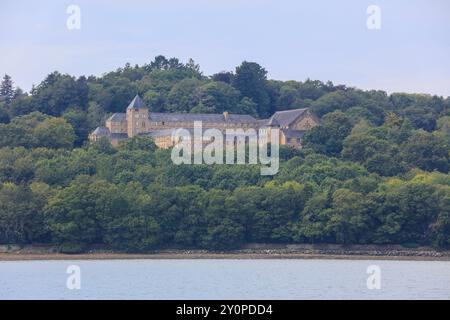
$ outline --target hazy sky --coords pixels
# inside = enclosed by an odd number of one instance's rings
[[[310,78],[369,89],[381,89],[389,91],[420,92],[450,96],[450,1],[446,0],[312,0],[308,1],[290,0],[126,0],[74,0],[70,1],[52,0],[27,1],[21,0],[0,0],[0,74],[9,73],[17,85],[28,91],[32,84],[37,84],[49,73],[55,70],[75,75],[99,75],[122,66],[127,62],[141,64],[151,61],[154,56],[161,54],[186,61],[192,57],[207,75],[223,70],[232,70],[244,60],[258,62],[268,70],[270,78],[284,80],[304,80]],[[367,7],[373,3],[381,8],[381,30],[370,30],[366,27]],[[81,30],[69,31],[66,26],[68,15],[65,10],[73,3],[81,8]]]

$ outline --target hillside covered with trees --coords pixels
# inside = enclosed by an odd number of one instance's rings
[[[0,244],[54,244],[64,252],[82,252],[94,244],[125,252],[142,252],[165,247],[198,248],[221,250],[236,248],[246,243],[308,243],[433,245],[438,248],[450,248],[450,98],[420,94],[388,93],[381,91],[366,91],[326,82],[307,80],[302,82],[269,80],[265,69],[256,63],[244,62],[233,71],[204,76],[195,62],[182,63],[178,59],[159,56],[144,66],[127,66],[101,76],[76,77],[56,72],[50,74],[28,94],[15,87],[12,79],[6,74],[0,86]],[[136,94],[140,94],[153,112],[243,113],[266,119],[276,111],[309,107],[321,120],[321,124],[305,135],[303,150],[281,147],[280,173],[272,177],[261,176],[259,166],[243,165],[173,165],[170,159],[170,150],[159,150],[149,138],[134,138],[115,149],[104,140],[92,144],[87,141],[88,134],[114,112],[122,112]]]

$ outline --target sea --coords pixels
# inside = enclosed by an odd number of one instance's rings
[[[0,262],[0,299],[5,300],[15,299],[26,300],[34,299],[55,300],[123,300],[246,300],[291,300],[378,299],[387,300],[410,299],[436,299],[445,300],[450,298],[450,262],[442,261],[387,261],[335,260],[184,260],[137,260],[39,261]]]

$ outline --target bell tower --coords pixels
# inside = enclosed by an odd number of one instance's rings
[[[145,133],[149,132],[149,111],[140,97],[137,95],[135,97],[127,108],[126,114],[127,122],[127,133],[129,138]]]

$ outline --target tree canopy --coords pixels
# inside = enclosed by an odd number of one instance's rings
[[[144,66],[126,66],[100,76],[76,77],[56,72],[50,74],[28,94],[16,87],[11,77],[5,75],[0,87],[0,243],[46,243],[56,245],[62,251],[71,253],[84,251],[94,244],[125,252],[142,252],[165,247],[204,248],[214,250],[229,250],[250,242],[283,243],[398,244],[414,243],[450,248],[450,98],[419,94],[394,93],[389,95],[382,91],[367,91],[310,79],[303,81],[279,81],[267,79],[267,71],[256,62],[244,62],[233,72],[222,71],[208,78],[194,61],[182,62],[177,59],[159,56]],[[153,112],[243,113],[266,119],[275,111],[309,107],[320,119],[320,124],[304,135],[302,150],[282,146],[280,172],[273,177],[261,176],[258,166],[196,165],[173,165],[169,150],[159,150],[149,137],[134,138],[114,148],[103,138],[93,144],[87,141],[88,133],[103,122],[112,112],[122,112],[136,93],[140,94]]]

